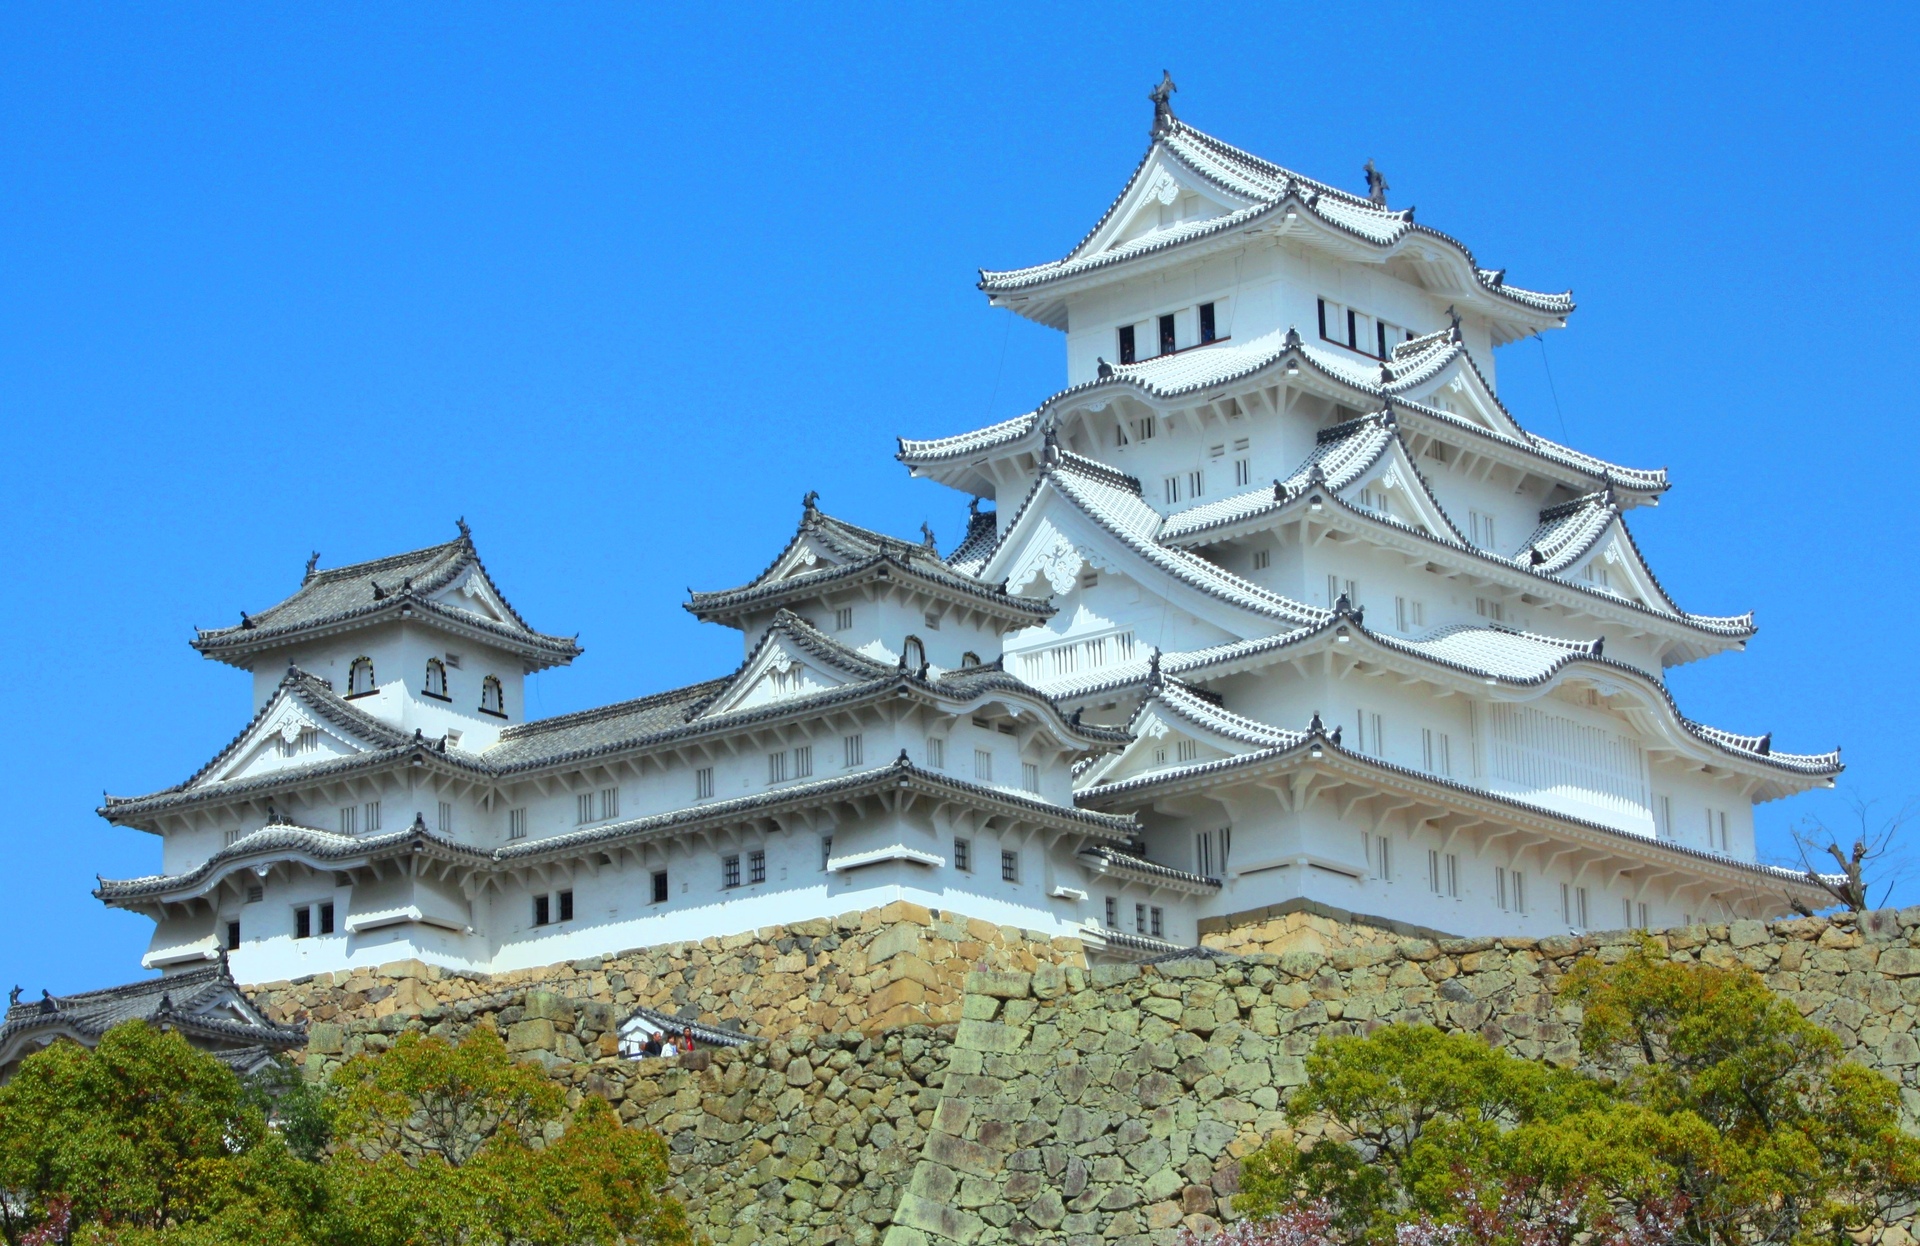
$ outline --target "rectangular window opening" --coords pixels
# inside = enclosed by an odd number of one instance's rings
[[[846,631],[851,630],[853,623],[853,607],[838,607],[835,612],[835,631]]]
[[[1199,339],[1201,344],[1209,344],[1216,340],[1215,304],[1210,302],[1199,305]]]
[[[955,838],[953,842],[953,861],[955,869],[964,872],[972,872],[971,851],[970,839],[962,838]]]
[[[1177,350],[1176,342],[1175,319],[1174,315],[1168,314],[1157,317],[1159,354],[1164,355],[1173,353]]]
[[[935,769],[945,769],[945,738],[933,737],[927,740],[927,753],[929,765]]]
[[[696,799],[710,799],[714,794],[714,769],[710,766],[698,768],[695,773]]]
[[[991,783],[993,779],[993,761],[992,754],[986,750],[976,749],[974,753],[974,770],[976,780],[985,783]]]
[[[651,873],[651,887],[652,903],[657,904],[665,903],[669,895],[669,876],[667,870],[656,870]]]
[[[833,836],[822,836],[820,843],[821,847],[820,856],[820,868],[823,873],[829,871],[831,863]]]
[[[453,807],[450,801],[439,801],[437,812],[437,830],[444,834],[453,832]]]
[[[527,809],[522,808],[509,810],[509,840],[517,840],[525,838],[527,833]]]
[[[241,923],[237,920],[229,920],[226,925],[226,948],[230,951],[239,950],[241,942]]]
[[[863,733],[857,733],[843,737],[843,762],[845,767],[849,768],[862,765],[864,761],[864,740]]]
[[[765,883],[767,876],[766,855],[764,850],[755,849],[748,853],[748,864],[749,870],[748,881],[752,884]]]
[[[1118,344],[1119,364],[1134,364],[1136,359],[1135,326],[1131,325],[1118,327]]]
[[[1019,857],[1016,851],[1003,850],[1001,854],[1001,875],[1004,882],[1015,883],[1019,882]]]
[[[305,939],[311,937],[312,932],[311,927],[312,912],[308,906],[301,906],[294,910],[295,922],[294,939]]]
[[[533,896],[533,924],[537,927],[541,927],[551,924],[551,898],[545,894]]]
[[[1039,767],[1036,763],[1022,762],[1022,786],[1025,791],[1036,794],[1040,791]]]
[[[327,935],[334,933],[335,927],[335,907],[333,902],[329,901],[318,904],[318,934]]]
[[[1155,937],[1163,937],[1165,932],[1164,911],[1160,906],[1153,906],[1149,908],[1150,934]]]
[[[722,860],[722,888],[738,888],[741,884],[741,872],[740,857],[736,855],[725,855]]]
[[[572,920],[574,916],[574,893],[570,890],[562,890],[558,894],[559,921],[564,922]]]

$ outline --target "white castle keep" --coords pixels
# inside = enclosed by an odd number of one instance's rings
[[[909,901],[1054,935],[1075,935],[1106,956],[1154,956],[1232,923],[1306,907],[1456,934],[1533,934],[1774,915],[1827,897],[1793,872],[1756,863],[1753,805],[1834,781],[1839,754],[1796,754],[1686,718],[1664,684],[1665,669],[1746,645],[1753,619],[1683,610],[1642,560],[1625,519],[1667,490],[1665,472],[1612,465],[1526,431],[1496,395],[1495,348],[1565,324],[1572,298],[1514,287],[1452,238],[1393,208],[1369,164],[1370,195],[1349,194],[1226,145],[1174,117],[1167,82],[1156,92],[1151,146],[1091,233],[1059,262],[981,275],[990,303],[1064,332],[1069,386],[1024,415],[962,436],[901,442],[900,461],[975,500],[967,537],[952,553],[829,518],[809,494],[793,539],[750,585],[691,596],[693,615],[743,632],[745,661],[724,677],[597,709],[528,722],[522,679],[580,654],[573,640],[536,631],[508,604],[470,539],[307,575],[287,600],[193,641],[202,654],[253,673],[253,719],[202,770],[168,791],[106,801],[103,817],[162,838],[161,873],[100,883],[101,900],[154,918],[148,966],[178,973],[229,955],[236,978],[256,982],[411,957],[451,967],[501,971]]]

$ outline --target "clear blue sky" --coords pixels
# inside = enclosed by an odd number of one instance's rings
[[[133,978],[151,926],[91,899],[92,878],[151,872],[158,842],[95,817],[100,792],[141,793],[180,781],[230,738],[250,713],[247,676],[189,651],[192,626],[226,624],[291,592],[311,548],[332,565],[442,541],[464,514],[501,586],[537,627],[582,635],[584,658],[532,682],[536,715],[604,703],[732,669],[739,638],[682,612],[682,589],[741,583],[787,539],[807,488],[846,518],[910,534],[924,518],[949,542],[962,528],[962,499],[897,467],[892,438],[953,432],[1024,410],[1062,383],[1061,338],[984,306],[973,271],[1057,258],[1088,228],[1145,149],[1149,87],[1170,67],[1183,118],[1303,172],[1358,189],[1372,157],[1403,202],[1532,289],[1573,289],[1582,306],[1567,332],[1500,352],[1503,396],[1529,426],[1609,458],[1671,468],[1675,489],[1634,531],[1681,604],[1703,612],[1759,611],[1752,650],[1676,670],[1672,685],[1690,715],[1803,751],[1845,745],[1843,792],[1762,806],[1764,850],[1801,816],[1844,817],[1847,791],[1893,806],[1920,792],[1915,766],[1914,414],[1915,25],[1905,6],[1135,6],[875,7],[9,6],[0,12],[0,473],[8,511],[4,595],[7,903],[0,910],[0,984],[71,990]]]

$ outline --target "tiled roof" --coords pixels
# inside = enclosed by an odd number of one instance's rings
[[[0,1066],[13,1062],[27,1049],[60,1034],[90,1045],[114,1026],[134,1019],[177,1030],[214,1048],[213,1054],[246,1072],[272,1052],[302,1046],[307,1038],[303,1029],[274,1024],[258,1012],[231,978],[224,960],[220,964],[106,989],[11,1004],[0,1027]]]
[[[1404,413],[1500,445],[1574,473],[1574,483],[1607,484],[1639,494],[1657,494],[1669,487],[1665,469],[1634,469],[1573,450],[1525,431],[1500,407],[1513,429],[1511,434],[1409,398],[1409,394],[1455,363],[1481,377],[1471,355],[1445,331],[1402,344],[1387,370],[1391,379],[1383,379],[1381,365],[1338,350],[1308,344],[1295,331],[1276,331],[1242,343],[1220,343],[1126,365],[1112,365],[1110,373],[1051,395],[1036,411],[971,433],[925,440],[900,439],[897,458],[910,466],[929,466],[972,457],[1028,442],[1054,411],[1087,398],[1100,389],[1129,389],[1148,399],[1164,403],[1241,381],[1294,360],[1350,391],[1361,401],[1392,402]],[[1497,405],[1499,400],[1482,376],[1479,389]]]
[[[1095,874],[1117,877],[1196,894],[1215,894],[1222,888],[1222,880],[1167,866],[1102,844],[1085,847],[1077,854],[1080,861]]]
[[[1042,473],[1006,530],[1002,543],[1019,528],[1021,518],[1033,505],[1042,487],[1050,485],[1095,523],[1144,560],[1191,587],[1247,611],[1295,626],[1317,623],[1326,617],[1326,612],[1274,593],[1187,551],[1163,545],[1157,539],[1163,517],[1141,498],[1138,482],[1092,460],[1073,454],[1055,452],[1043,466]]]
[[[1155,142],[1118,197],[1087,236],[1063,260],[1012,270],[981,270],[980,287],[991,295],[1030,290],[1055,281],[1227,231],[1270,214],[1286,204],[1302,210],[1350,238],[1379,249],[1392,249],[1414,235],[1441,242],[1460,254],[1484,293],[1531,311],[1563,316],[1575,308],[1570,293],[1546,294],[1505,285],[1503,271],[1482,269],[1459,240],[1414,222],[1411,210],[1395,210],[1287,170],[1225,143],[1171,117],[1155,134]],[[1182,223],[1099,252],[1085,250],[1126,198],[1156,149],[1244,206],[1212,219]]]
[[[248,780],[194,787],[191,782],[135,798],[108,797],[99,813],[117,821],[185,806],[203,800],[283,790],[337,774],[414,761],[446,766],[467,775],[498,779],[630,750],[663,746],[691,737],[733,731],[787,717],[802,716],[902,692],[960,704],[998,693],[1020,697],[1045,707],[1065,734],[1092,748],[1124,743],[1124,732],[1069,719],[1048,695],[994,665],[923,674],[874,660],[840,644],[791,612],[779,610],[755,652],[777,635],[851,677],[850,682],[818,693],[722,714],[703,713],[752,665],[752,655],[733,675],[631,701],[508,727],[493,747],[477,755],[416,735],[406,736],[353,710],[307,675],[289,674],[306,692],[324,695],[380,730],[369,752],[306,765],[291,765]]]
[[[575,857],[586,850],[674,834],[689,828],[806,807],[859,794],[906,786],[924,793],[988,805],[1067,830],[1109,839],[1126,839],[1139,830],[1133,818],[1053,804],[1028,794],[970,782],[914,765],[903,755],[891,763],[845,775],[785,785],[746,797],[709,802],[543,838],[520,840],[493,850],[480,849],[429,830],[421,819],[401,832],[355,837],[300,826],[271,826],[251,833],[187,873],[101,881],[94,895],[112,905],[196,894],[234,871],[259,861],[302,860],[324,867],[418,854],[485,872],[507,870],[541,859]]]
[[[1342,747],[1339,730],[1312,729],[1299,734],[1297,742],[1231,757],[1172,766],[1081,791],[1077,797],[1084,804],[1131,806],[1155,789],[1201,777],[1283,761],[1299,761],[1308,755],[1311,744],[1315,760],[1323,752],[1362,770],[1425,784],[1507,809],[1572,825],[1615,841],[1708,862],[1747,874],[1757,875],[1776,885],[1811,886],[1802,871],[1750,862],[1666,840],[1652,838],[1532,804],[1515,797],[1482,789],[1454,779],[1406,767]]]
[[[472,634],[522,656],[532,670],[569,662],[582,651],[573,639],[534,632],[492,583],[463,524],[461,537],[445,544],[344,567],[310,571],[295,594],[252,616],[244,613],[239,626],[199,631],[192,645],[205,656],[248,667],[249,656],[263,649],[282,646],[306,634],[336,630],[406,616]],[[429,599],[471,571],[482,577],[508,616],[504,622]]]
[[[970,515],[966,534],[961,542],[947,558],[948,565],[965,574],[978,575],[997,542],[997,515],[994,511],[981,512],[976,509]]]
[[[942,560],[931,542],[918,544],[892,538],[840,521],[817,510],[810,494],[797,532],[773,563],[749,584],[730,590],[692,593],[685,609],[703,619],[726,619],[877,576],[901,575],[940,595],[957,598],[977,608],[994,611],[1022,624],[1046,617],[1053,612],[1046,603],[1007,595],[1004,585],[988,584]],[[811,540],[837,559],[817,569],[772,579],[795,547]]]

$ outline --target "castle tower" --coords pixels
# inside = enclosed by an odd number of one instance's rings
[[[1458,934],[1534,934],[1770,915],[1825,899],[1790,872],[1756,864],[1753,805],[1833,782],[1840,756],[1775,751],[1770,738],[1709,728],[1684,715],[1663,679],[1667,668],[1745,647],[1754,620],[1683,609],[1645,562],[1626,516],[1659,502],[1667,473],[1610,463],[1530,433],[1497,395],[1495,348],[1566,324],[1573,298],[1513,286],[1456,240],[1388,203],[1385,181],[1368,163],[1369,195],[1351,194],[1241,151],[1178,120],[1160,90],[1147,154],[1099,222],[1062,260],[980,276],[990,303],[1064,332],[1069,386],[1025,415],[960,436],[901,442],[899,457],[915,474],[997,503],[992,525],[954,555],[955,567],[1056,607],[1048,621],[1006,637],[1007,668],[1090,719],[1128,728],[1133,742],[1076,773],[1082,807],[1137,815],[1148,861],[1214,881],[1212,891],[1091,860],[1089,921],[1135,934],[1149,905],[1183,891],[1181,942],[1212,926],[1294,908],[1346,911]]]

